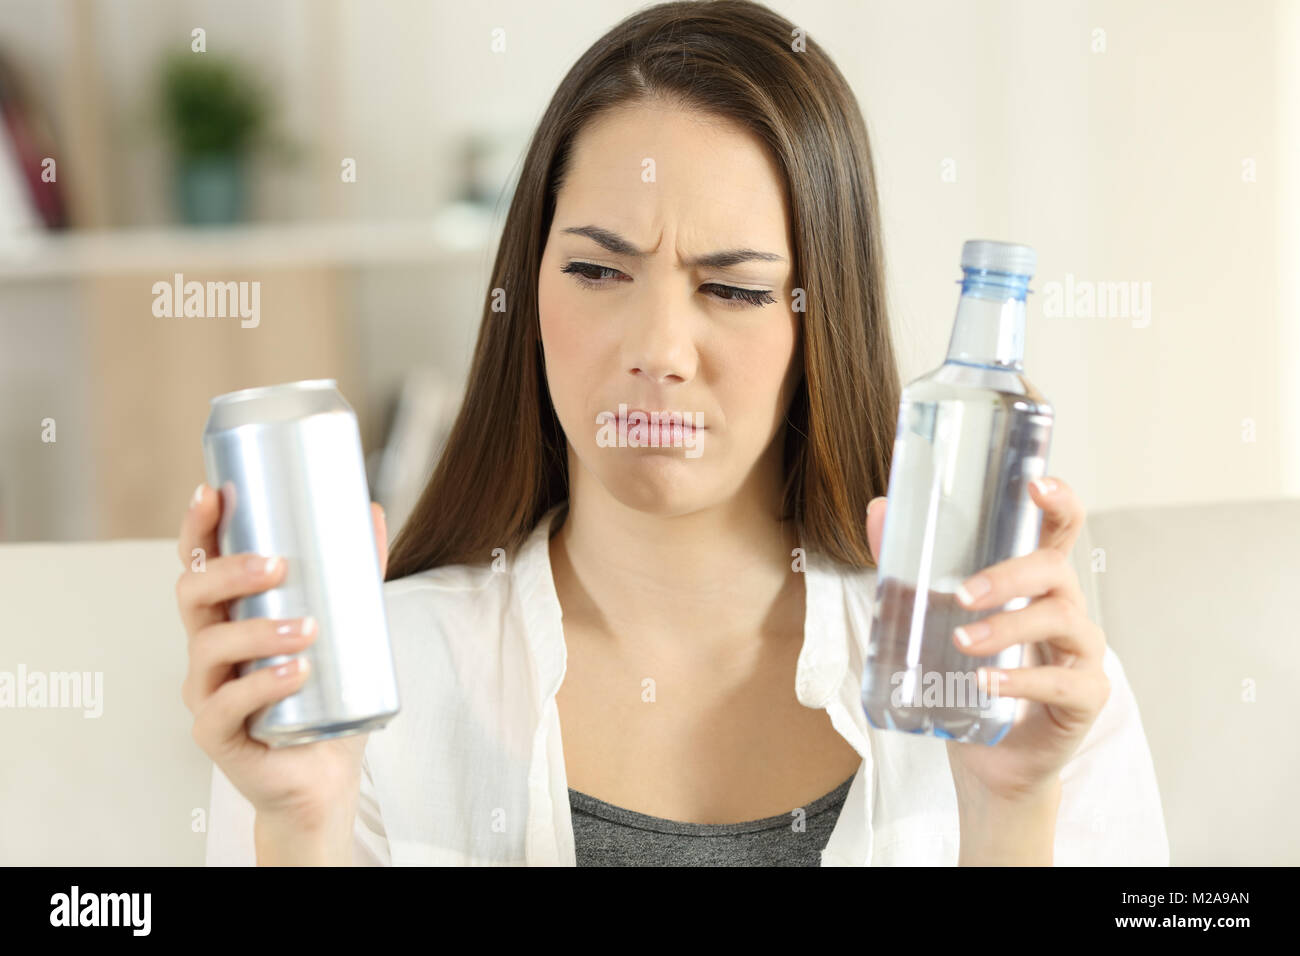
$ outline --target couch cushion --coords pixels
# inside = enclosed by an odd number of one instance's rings
[[[1076,565],[1099,605],[1099,620],[1124,667],[1141,710],[1161,790],[1173,865],[1271,865],[1300,863],[1300,829],[1289,824],[1300,789],[1300,751],[1288,730],[1291,696],[1300,684],[1300,631],[1293,598],[1300,581],[1300,500],[1283,500],[1115,510],[1090,515],[1086,537],[1076,549]]]
[[[0,861],[21,865],[202,865],[205,836],[200,830],[209,798],[211,763],[191,738],[192,717],[179,696],[187,662],[186,638],[176,607],[173,586],[182,569],[173,540],[63,544],[11,544],[0,547],[0,576],[6,597],[0,610],[0,670],[91,675],[90,698],[97,679],[102,692],[94,706],[51,708],[20,707],[1,711],[5,772],[0,775],[0,809],[8,825],[0,827]]]
[[[1286,598],[1300,581],[1300,500],[1093,512],[1072,556],[1094,620],[1102,625],[1133,686],[1155,761],[1174,864],[1300,864],[1300,833],[1286,824],[1300,791],[1300,750],[1289,738],[1283,707],[1300,678],[1300,632]],[[179,699],[187,653],[171,587],[181,569],[172,540],[0,545],[0,581],[5,581],[1,670],[102,674],[102,715],[83,717],[85,709],[19,708],[3,713],[5,764],[21,771],[0,776],[0,813],[28,824],[0,828],[0,860],[12,864],[95,865],[183,865],[203,863],[204,833],[196,828],[208,801],[211,764],[190,737],[192,717]]]

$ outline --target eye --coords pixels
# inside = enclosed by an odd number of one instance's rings
[[[709,283],[701,288],[717,290],[716,296],[724,301],[742,303],[752,306],[761,306],[770,304],[776,301],[770,290],[752,289],[745,289],[724,285]]]
[[[770,290],[756,289],[747,289],[714,283],[706,283],[700,289],[709,290],[715,298],[733,307],[762,306],[771,304],[776,301]],[[583,286],[589,288],[599,288],[615,276],[626,276],[618,270],[589,263],[574,261],[568,263],[560,270],[564,273],[571,275]]]
[[[617,270],[589,263],[573,261],[561,268],[562,273],[570,274],[582,285],[589,288],[598,287],[604,284],[604,280],[615,275],[624,275]]]

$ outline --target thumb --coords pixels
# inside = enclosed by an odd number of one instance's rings
[[[380,565],[380,579],[384,579],[386,572],[388,554],[386,517],[383,509],[378,503],[372,502],[371,507],[377,553]]]
[[[887,498],[882,496],[872,499],[868,506],[867,527],[868,543],[874,560],[879,566],[885,516],[887,505]]]

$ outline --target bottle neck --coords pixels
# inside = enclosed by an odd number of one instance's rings
[[[964,278],[946,361],[1018,371],[1023,371],[1026,301],[1028,278],[967,270]]]

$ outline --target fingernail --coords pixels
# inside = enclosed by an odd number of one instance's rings
[[[279,567],[280,558],[276,557],[264,558],[256,556],[249,558],[246,562],[246,568],[248,572],[254,575],[271,575],[277,571]]]
[[[977,576],[967,580],[959,587],[957,594],[959,601],[968,607],[974,603],[977,599],[991,590],[991,583],[985,576]]]
[[[880,498],[874,498],[869,502],[868,506],[867,515],[869,519],[874,508],[878,505],[881,500]]]
[[[273,672],[276,677],[288,677],[306,671],[309,662],[304,658],[298,657],[293,660],[284,664],[275,667]]]
[[[313,634],[316,629],[316,620],[310,616],[282,623],[276,627],[275,634],[286,636],[307,636]]]
[[[190,500],[190,509],[198,505],[202,499],[205,488],[205,483],[200,483],[196,488]]]
[[[974,643],[983,639],[989,635],[991,628],[987,623],[981,621],[962,626],[955,629],[955,636],[961,646],[966,647],[970,646]]]
[[[1031,482],[1041,495],[1046,495],[1055,491],[1057,486],[1055,480],[1048,478],[1036,478]]]

